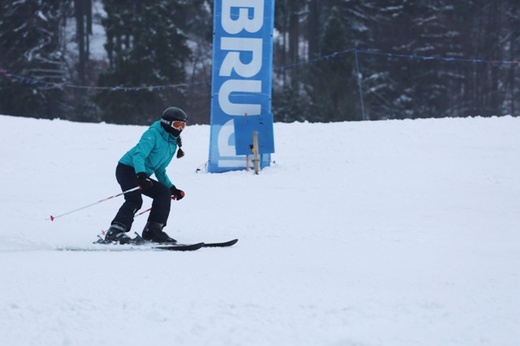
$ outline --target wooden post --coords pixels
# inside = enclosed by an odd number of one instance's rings
[[[249,172],[250,170],[250,168],[249,155],[246,155],[246,171]],[[245,114],[244,112],[244,116],[246,117],[248,116],[247,111]],[[250,148],[252,149],[252,147],[250,144]]]
[[[259,174],[259,159],[258,140],[258,133],[259,132],[255,131],[253,133],[253,149],[254,159],[253,157],[254,170],[255,174]]]

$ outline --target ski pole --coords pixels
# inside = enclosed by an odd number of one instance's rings
[[[152,208],[151,207],[134,215],[134,217],[137,217],[150,211],[151,211]]]
[[[47,220],[53,221],[57,218],[68,215],[73,213],[90,207],[103,202],[107,201],[107,200],[121,196],[127,193],[135,191],[140,189],[140,185],[130,189],[122,192],[118,194],[105,198],[96,202],[79,208],[56,216],[50,215],[50,218],[46,219]]]
[[[150,207],[147,209],[142,211],[135,214],[134,217],[137,217],[151,211],[152,208]]]

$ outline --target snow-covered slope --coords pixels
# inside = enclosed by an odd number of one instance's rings
[[[44,219],[85,205],[120,192],[113,173],[117,161],[139,138],[145,127],[74,123],[0,116],[1,197],[0,202],[0,345],[330,345],[426,345],[437,346],[516,345],[520,339],[520,179],[520,119],[511,117],[323,124],[275,124],[276,162],[257,176],[244,172],[210,174],[194,171],[207,160],[209,126],[189,126],[184,135],[185,158],[173,162],[168,171],[173,181],[186,192],[186,198],[173,204],[167,232],[182,242],[240,239],[238,244],[228,249],[203,249],[194,253],[136,252],[55,252],[58,246],[88,246],[109,224],[122,200],[117,198],[51,222]],[[134,230],[140,232],[147,217],[138,217]]]

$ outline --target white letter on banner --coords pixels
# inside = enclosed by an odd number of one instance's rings
[[[218,93],[219,104],[223,112],[231,116],[256,115],[261,115],[261,104],[248,104],[240,103],[234,104],[230,102],[229,98],[232,92],[236,92],[261,93],[262,82],[258,80],[234,80],[230,79],[223,83]]]
[[[233,120],[230,120],[224,124],[221,128],[218,134],[217,143],[218,150],[220,155],[224,157],[227,156],[232,157],[230,156],[235,156],[235,146],[229,143],[230,138],[234,133],[234,127]]]
[[[252,77],[259,73],[262,67],[262,38],[241,38],[223,37],[221,40],[220,49],[228,51],[234,51],[227,53],[222,62],[219,75],[222,76],[230,76],[233,69],[235,70],[238,75],[245,78]],[[240,58],[240,52],[251,52],[251,62],[247,64],[243,63]]]
[[[254,3],[248,4],[244,4],[244,0],[223,0],[222,5],[222,26],[227,33],[236,34],[244,29],[250,33],[254,33],[258,31],[262,28],[264,17],[264,0],[248,1]],[[239,8],[238,17],[237,19],[231,18],[231,8]],[[253,12],[253,15],[249,16],[250,8]]]

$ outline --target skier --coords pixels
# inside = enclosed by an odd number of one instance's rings
[[[131,228],[135,213],[141,208],[143,201],[141,195],[145,195],[153,199],[151,211],[141,236],[145,240],[160,243],[176,243],[176,240],[168,236],[162,229],[166,226],[172,200],[181,200],[186,194],[173,184],[166,173],[166,168],[177,150],[177,158],[181,158],[184,154],[181,148],[182,144],[180,135],[187,123],[187,114],[178,107],[170,107],[165,109],[160,120],[155,121],[142,136],[138,144],[127,152],[119,161],[116,170],[116,178],[124,192],[139,185],[140,189],[124,194],[125,201],[114,218],[105,237],[106,241],[124,244],[130,243],[132,238],[126,234]],[[151,174],[155,174],[156,180],[150,178]]]

